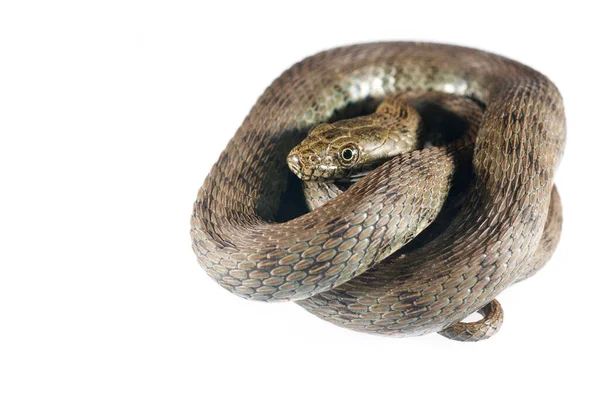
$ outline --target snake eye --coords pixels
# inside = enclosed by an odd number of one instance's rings
[[[353,145],[349,146],[347,146],[341,149],[341,150],[339,154],[340,160],[343,165],[350,165],[354,163],[357,159],[358,157],[358,152],[357,148]]]

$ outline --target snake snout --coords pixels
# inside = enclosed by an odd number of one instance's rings
[[[301,174],[302,167],[299,156],[293,153],[295,152],[293,150],[288,156],[287,158],[287,162],[288,166],[293,173],[300,178],[302,178],[302,172]]]
[[[296,176],[302,180],[309,181],[317,180],[323,176],[323,172],[322,171],[323,165],[319,164],[320,157],[312,153],[308,155],[294,149],[290,153],[287,158],[287,163],[289,168]]]

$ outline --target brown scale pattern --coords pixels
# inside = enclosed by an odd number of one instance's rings
[[[405,132],[407,141],[413,141],[412,145],[401,147],[402,151],[419,150],[418,142],[425,140],[439,141],[438,145],[443,145],[444,141],[449,145],[456,146],[462,155],[462,162],[471,163],[472,148],[483,114],[481,106],[468,98],[445,93],[412,91],[388,98],[378,107],[378,111],[386,107],[390,113],[398,114],[398,123],[402,123],[406,115],[400,114],[407,104],[418,107],[422,117],[430,121],[426,130],[414,127]],[[457,322],[439,333],[448,338],[461,341],[477,341],[489,338],[498,331],[503,321],[503,311],[498,301],[494,300],[478,311],[485,317],[477,322]],[[314,210],[344,192],[333,182],[306,182],[304,184],[304,193],[309,210]],[[349,308],[363,319],[368,319],[373,322],[378,321],[380,325],[393,322],[381,320],[385,310],[389,311],[389,307],[382,303],[378,303],[371,306],[363,305],[354,305]],[[454,212],[460,205],[460,197],[463,192],[449,196],[450,204],[446,203],[446,213]],[[328,142],[324,141],[322,136],[311,140],[309,144],[301,144],[296,150],[310,149],[317,145],[328,146]],[[326,319],[319,307],[315,308],[308,305],[305,308]],[[442,224],[450,217],[438,216],[437,224]],[[383,130],[376,139],[384,139],[387,130]],[[352,131],[346,131],[347,136],[352,138]],[[357,317],[345,316],[351,321]],[[365,139],[359,135],[355,139]],[[452,142],[453,137],[458,141]],[[435,229],[435,223],[431,229]],[[393,131],[389,134],[394,135]]]
[[[506,287],[536,272],[553,252],[560,228],[560,204],[551,181],[564,149],[565,123],[561,97],[555,86],[543,75],[521,64],[499,56],[467,48],[426,43],[375,43],[338,48],[307,58],[286,71],[264,92],[216,163],[199,191],[191,222],[193,247],[201,266],[223,287],[242,297],[267,301],[295,300],[306,309],[331,322],[360,331],[400,336],[440,332],[488,304]],[[379,99],[409,90],[431,90],[472,97],[486,106],[473,149],[472,178],[463,203],[446,229],[433,239],[411,250],[398,250],[425,229],[440,213],[452,187],[459,154],[451,145],[403,154],[384,164],[340,195],[314,211],[284,223],[274,221],[289,175],[285,160],[288,152],[304,138],[309,128],[332,118],[337,112],[369,98]]]

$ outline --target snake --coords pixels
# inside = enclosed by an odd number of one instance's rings
[[[566,126],[562,97],[556,86],[543,74],[516,61],[482,50],[445,44],[412,42],[377,42],[340,47],[315,54],[293,65],[271,84],[259,98],[204,180],[194,204],[190,231],[193,249],[201,267],[220,285],[242,298],[269,302],[293,301],[322,319],[356,331],[396,337],[417,336],[435,332],[458,341],[480,341],[497,333],[504,316],[496,296],[506,288],[535,274],[548,262],[559,242],[562,219],[560,198],[553,181],[565,148]],[[408,102],[412,99],[429,96],[450,106],[457,102],[475,121],[466,118],[467,134],[453,141],[417,148],[410,142],[384,160],[343,139],[332,159],[320,159],[319,167],[311,169],[296,148],[309,137],[326,136],[329,130],[351,129],[368,120],[362,139],[385,126],[388,132],[394,128],[391,116],[411,119],[419,108],[393,104],[395,97]],[[298,181],[295,174],[326,178],[349,173],[336,171],[333,163],[352,163],[362,156],[361,178],[345,189],[335,188],[331,182],[306,181],[305,195],[318,197],[311,211],[286,215],[284,199]],[[419,131],[428,120],[417,115],[408,125]],[[477,311],[484,317],[472,323],[463,320]],[[477,104],[480,110],[471,112],[465,100]],[[362,113],[377,104],[375,113]]]

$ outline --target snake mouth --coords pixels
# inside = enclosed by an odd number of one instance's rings
[[[367,175],[373,170],[370,169],[366,169],[348,175],[347,177],[341,178],[340,177],[339,182],[346,183],[355,183]]]
[[[338,181],[345,184],[352,184],[357,182],[364,177],[369,174],[384,162],[374,162],[372,163],[366,163],[356,167],[350,170],[348,175],[344,177],[339,178]]]
[[[313,167],[307,167],[302,161],[301,157],[291,152],[286,159],[289,169],[300,179],[304,181],[337,181],[345,183],[355,183],[375,169],[381,163],[373,163],[365,164],[346,169],[331,165],[319,164]]]

